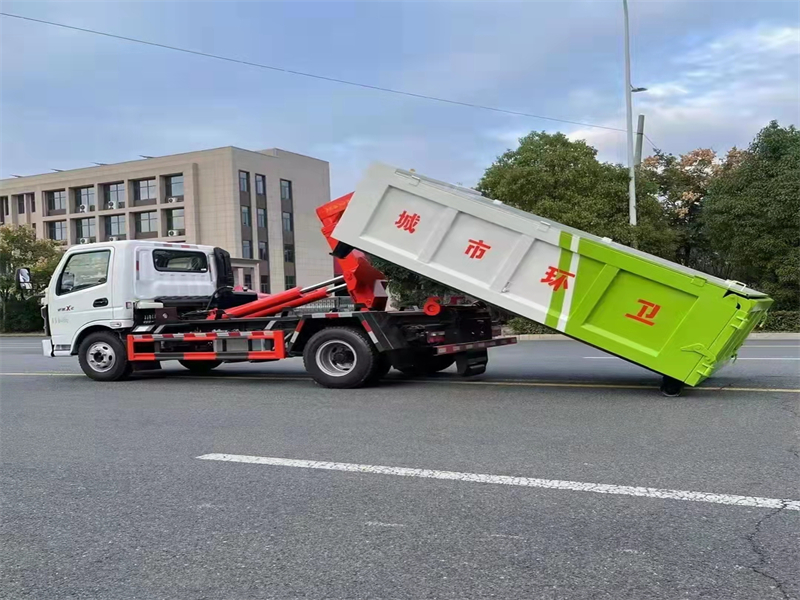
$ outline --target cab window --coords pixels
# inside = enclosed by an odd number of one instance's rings
[[[153,258],[155,269],[164,272],[187,272],[204,273],[208,271],[207,257],[204,253],[176,250],[163,249],[153,250]]]
[[[58,280],[57,295],[61,295],[92,287],[106,283],[111,252],[107,250],[96,251],[74,254],[69,258]]]

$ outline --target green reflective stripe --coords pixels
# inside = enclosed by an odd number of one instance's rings
[[[564,301],[565,289],[563,285],[558,291],[553,291],[547,313],[545,325],[554,329],[557,328],[560,315]],[[570,233],[562,231],[560,235],[559,244],[561,250],[557,267],[563,271],[569,271],[572,254],[569,250],[572,237]],[[574,285],[574,278],[568,278],[567,285]]]

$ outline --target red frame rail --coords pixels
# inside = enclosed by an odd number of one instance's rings
[[[284,332],[280,330],[271,331],[259,330],[260,331],[230,332],[204,332],[164,334],[132,334],[127,336],[127,352],[129,361],[182,360],[224,360],[228,359],[245,360],[278,360],[286,358],[286,352],[284,340]],[[221,339],[273,340],[273,350],[209,352],[136,352],[136,344],[167,341],[200,342],[214,341]]]

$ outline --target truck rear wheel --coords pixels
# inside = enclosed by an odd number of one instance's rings
[[[101,331],[88,335],[81,343],[78,350],[78,357],[81,368],[88,377],[98,381],[116,381],[126,378],[132,371],[131,365],[128,360],[125,346],[117,334],[107,331]]]
[[[380,353],[378,356],[378,363],[372,374],[366,384],[367,385],[371,385],[377,383],[388,374],[392,367],[391,361],[389,357],[386,353]]]
[[[303,357],[306,370],[319,385],[330,388],[346,389],[359,387],[372,382],[382,366],[378,352],[369,340],[361,331],[344,327],[325,328],[313,335],[304,348]]]
[[[222,364],[222,361],[216,360],[180,360],[179,363],[191,372],[200,374],[209,372]]]

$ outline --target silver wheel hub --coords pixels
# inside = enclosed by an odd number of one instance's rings
[[[339,340],[331,340],[325,342],[317,349],[316,356],[316,361],[317,365],[325,374],[335,377],[339,377],[344,376],[352,372],[357,363],[357,356],[355,350],[349,343]]]
[[[97,342],[92,344],[87,353],[87,362],[94,371],[101,372],[105,372],[111,369],[116,364],[116,357],[114,349],[107,342]]]

